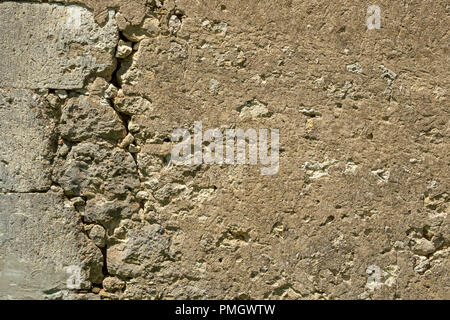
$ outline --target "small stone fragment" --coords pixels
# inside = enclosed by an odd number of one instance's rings
[[[105,230],[102,226],[98,225],[93,225],[88,232],[89,238],[93,241],[95,245],[101,248],[105,246],[106,242],[106,235]]]
[[[118,94],[118,89],[112,84],[111,83],[105,91],[105,98],[110,99],[111,99],[115,98]]]
[[[118,13],[116,16],[119,28],[122,32],[126,39],[132,42],[137,42],[141,41],[146,38],[158,36],[159,32],[159,26],[160,24],[159,19],[151,17],[144,20],[142,24],[136,25],[130,24],[122,14]]]
[[[337,160],[327,160],[321,163],[319,162],[308,161],[304,163],[301,167],[302,170],[305,171],[308,176],[312,179],[317,179],[329,175],[328,170],[330,167],[337,163]]]
[[[172,15],[169,19],[168,26],[169,24],[169,30],[170,30],[172,34],[176,34],[180,28],[181,26],[181,21],[176,15]]]
[[[405,248],[405,246],[404,242],[400,241],[396,241],[394,244],[394,248],[398,250],[401,250]]]
[[[136,198],[139,200],[147,200],[149,196],[147,192],[145,191],[140,191],[136,194]]]
[[[101,289],[98,287],[93,287],[92,290],[93,293],[96,294],[100,293]]]
[[[66,90],[55,90],[56,95],[61,99],[65,99],[68,98],[68,94]]]
[[[388,81],[388,84],[391,84],[393,80],[395,80],[397,76],[397,74],[391,70],[387,68],[383,65],[380,65],[380,69],[382,70],[382,78]]]
[[[212,92],[217,93],[217,92],[219,88],[219,82],[215,79],[211,79],[209,85],[209,90]]]
[[[414,271],[420,274],[422,274],[427,270],[430,268],[430,262],[426,257],[420,256],[415,256],[419,261],[414,268]]]
[[[358,167],[358,165],[351,160],[348,160],[346,164],[344,173],[348,173],[352,174],[355,173]]]
[[[312,108],[307,109],[305,108],[301,109],[300,108],[299,112],[307,116],[312,117],[321,116],[321,115],[320,111],[316,110]]]
[[[119,147],[123,148],[127,148],[130,144],[134,142],[134,136],[130,133],[128,133],[128,134],[119,145]]]
[[[138,124],[134,123],[133,124],[130,120],[130,123],[128,125],[128,130],[133,133],[139,132],[140,128],[140,126]]]
[[[123,290],[125,286],[125,282],[115,277],[106,277],[103,281],[103,287],[105,291],[113,293],[119,291]]]
[[[357,61],[356,63],[347,65],[346,68],[348,72],[356,73],[361,74],[363,70],[361,66]]]
[[[116,57],[120,59],[123,59],[130,55],[133,49],[132,48],[132,43],[127,41],[119,40],[118,46],[116,54]]]
[[[218,22],[220,23],[215,23],[212,27],[212,28],[214,32],[223,36],[225,36],[227,31],[227,27],[228,27],[227,23],[223,22]]]
[[[140,147],[133,144],[130,144],[128,147],[128,151],[131,153],[136,153],[140,152]]]
[[[415,239],[415,244],[414,244],[412,249],[414,253],[425,256],[430,254],[434,252],[436,250],[434,246],[433,242],[423,238],[419,239]]]
[[[247,102],[239,108],[237,109],[240,113],[240,117],[244,119],[254,119],[262,117],[266,117],[270,115],[269,111],[266,104],[255,99]]]
[[[371,173],[378,179],[380,183],[385,183],[389,180],[390,174],[391,173],[387,170],[383,169],[378,169],[376,170],[372,170]]]

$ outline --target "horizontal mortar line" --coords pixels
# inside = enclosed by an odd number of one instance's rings
[[[49,192],[50,190],[49,188],[48,190],[36,191],[14,191],[0,192],[0,195],[4,195],[21,194],[45,194]]]
[[[83,90],[87,89],[85,87],[73,88],[41,88],[43,87],[37,88],[22,87],[4,86],[0,86],[0,89],[14,89],[31,90],[35,91],[38,90],[61,90],[70,91]]]

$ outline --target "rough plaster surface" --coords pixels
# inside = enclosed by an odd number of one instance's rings
[[[0,73],[0,298],[128,299],[449,299],[449,216],[450,204],[448,70],[448,3],[434,0],[432,7],[421,1],[377,1],[382,13],[381,30],[366,30],[368,1],[212,1],[77,0],[57,1],[4,2],[0,4]],[[172,131],[181,127],[193,133],[194,121],[202,121],[204,128],[280,129],[280,161],[277,175],[260,175],[261,165],[174,165],[170,159]],[[69,285],[79,269],[77,288]]]

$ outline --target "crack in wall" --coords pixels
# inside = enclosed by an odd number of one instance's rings
[[[112,72],[111,84],[114,85],[117,90],[122,90],[122,87],[120,83],[118,74],[122,67],[122,61],[126,58],[133,58],[137,51],[132,48],[132,52],[124,58],[117,58],[117,65],[116,69]],[[114,98],[109,100],[110,106],[121,119],[125,127],[126,131],[126,137],[123,139],[126,139],[131,133],[129,129],[129,125],[132,118],[132,116],[123,112],[121,112],[114,107]],[[139,172],[139,164],[137,158],[139,152],[129,152],[133,159],[135,163],[136,167],[136,173],[142,188],[142,181],[141,176]],[[116,49],[117,53],[119,49],[119,45],[121,41],[127,42],[128,40],[123,34],[123,33],[119,31],[119,38]],[[137,199],[139,203],[141,209],[144,209],[144,204],[145,204],[143,200]],[[129,144],[133,144],[137,147],[137,151],[139,147],[136,141],[133,136],[133,141]],[[130,145],[124,147],[125,151],[129,149],[129,146]],[[132,45],[139,42],[132,42],[131,40]]]

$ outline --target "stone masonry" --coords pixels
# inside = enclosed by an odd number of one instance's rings
[[[46,1],[0,1],[0,299],[450,299],[450,157],[449,58],[449,7],[447,1],[377,1],[381,11],[381,29],[368,30],[366,24],[369,1],[131,0],[54,0]],[[172,131],[181,128],[194,132],[194,121],[202,121],[203,129],[280,129],[279,171],[273,175],[260,175],[261,165],[213,164],[175,165],[171,159]]]

